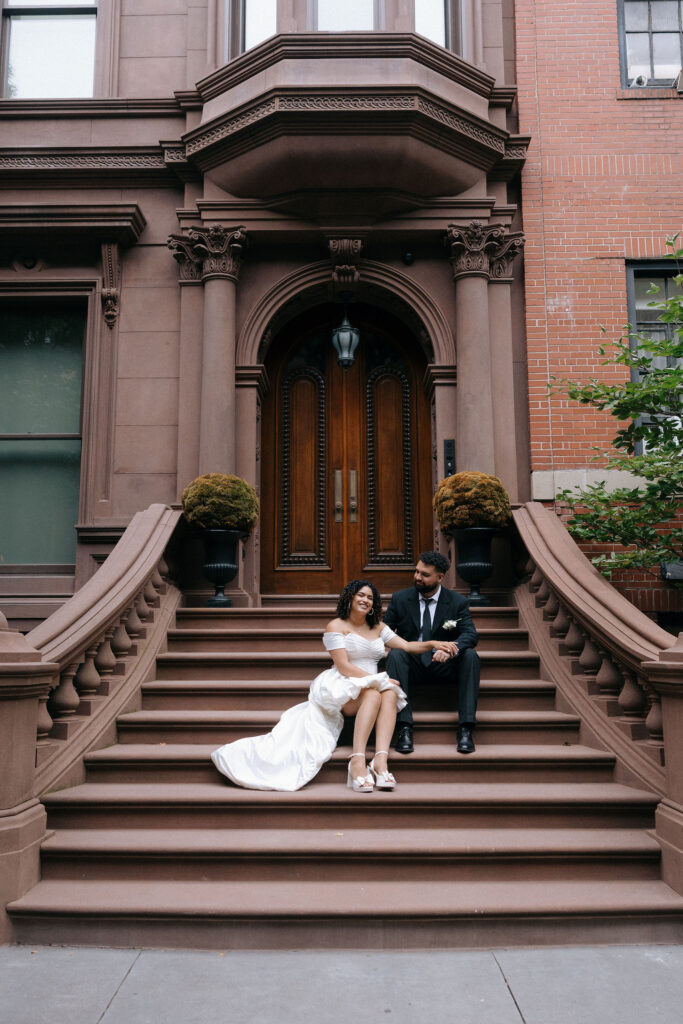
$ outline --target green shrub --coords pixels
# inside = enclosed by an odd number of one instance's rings
[[[511,509],[509,497],[498,477],[475,471],[463,471],[441,480],[433,500],[433,507],[442,530],[447,533],[454,530],[474,526],[486,526],[499,527],[507,524],[511,517]]]
[[[248,482],[236,476],[217,473],[210,473],[199,477],[192,481],[184,491],[181,498],[184,515],[188,522],[206,528],[232,529],[249,533],[257,521],[259,510],[259,503],[255,490]]]

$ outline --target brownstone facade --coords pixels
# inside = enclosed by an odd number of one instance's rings
[[[308,0],[272,0],[274,34],[249,46],[248,3],[177,0],[162,8],[151,0],[100,0],[95,17],[92,96],[35,95],[21,57],[10,4],[3,9],[5,98],[1,100],[0,301],[19,319],[66,306],[83,315],[82,386],[78,428],[2,424],[2,438],[64,437],[80,447],[80,474],[73,494],[76,543],[53,558],[18,547],[1,551],[0,598],[12,621],[24,628],[39,620],[93,573],[134,513],[154,502],[174,503],[198,472],[235,472],[252,482],[267,500],[234,589],[237,603],[258,604],[282,558],[282,522],[315,521],[316,529],[286,539],[300,572],[297,589],[323,593],[330,587],[316,567],[335,550],[350,551],[342,572],[404,573],[419,547],[445,544],[430,513],[433,484],[454,467],[498,473],[515,502],[552,496],[558,469],[585,470],[587,455],[575,439],[605,431],[583,412],[550,409],[543,393],[548,373],[593,368],[597,324],[626,318],[625,260],[650,256],[680,215],[671,116],[681,95],[671,88],[637,93],[620,87],[615,4],[579,3],[580,37],[566,32],[562,6],[510,0],[448,0],[432,40],[419,32],[430,4],[384,0],[366,5],[369,22],[321,30],[322,8]],[[320,408],[297,438],[284,431],[281,406],[293,386],[283,361],[301,330],[325,365],[291,391],[298,408]],[[332,379],[331,338],[345,310],[362,332],[356,371]],[[342,474],[343,538],[334,549],[334,473]],[[580,78],[600,48],[589,87],[565,88],[569,66]],[[361,518],[347,524],[351,472],[356,472]],[[660,134],[642,117],[655,109],[662,119]],[[337,428],[341,409],[358,430]],[[10,509],[18,538],[24,513]],[[304,468],[298,484],[282,467]],[[380,508],[407,510],[382,520]],[[656,214],[648,209],[657,180]]]

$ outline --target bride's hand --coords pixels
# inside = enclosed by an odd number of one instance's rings
[[[439,641],[434,643],[434,649],[436,653],[440,653],[444,655],[448,658],[456,656],[458,653],[458,645],[454,642]]]

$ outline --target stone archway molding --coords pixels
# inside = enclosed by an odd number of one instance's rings
[[[316,293],[311,304],[318,300],[325,301],[329,298],[327,291],[331,280],[329,261],[321,261],[300,268],[280,279],[253,306],[243,325],[238,341],[236,362],[238,366],[253,366],[262,362],[265,357],[264,339],[282,310],[290,303],[310,292]],[[433,351],[424,353],[430,363],[453,366],[456,362],[455,340],[451,329],[440,308],[426,290],[406,275],[388,265],[368,260],[361,260],[359,266],[361,273],[361,283],[358,289],[358,297],[362,299],[364,287],[378,288],[405,303],[423,325],[427,338],[419,340]]]

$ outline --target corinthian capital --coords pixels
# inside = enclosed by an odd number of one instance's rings
[[[169,236],[168,245],[181,268],[181,281],[205,280],[216,277],[237,281],[241,265],[243,252],[247,244],[247,233],[243,225],[230,229],[218,224],[207,228],[191,228],[186,235],[176,234]]]
[[[504,235],[491,255],[490,268],[491,280],[509,280],[513,259],[522,252],[525,242],[523,232],[511,232]]]
[[[489,279],[491,271],[491,258],[500,245],[506,230],[501,225],[488,226],[478,221],[473,221],[464,228],[454,225],[448,225],[445,242],[450,248],[450,259],[453,266],[454,279],[463,276],[483,276]]]

